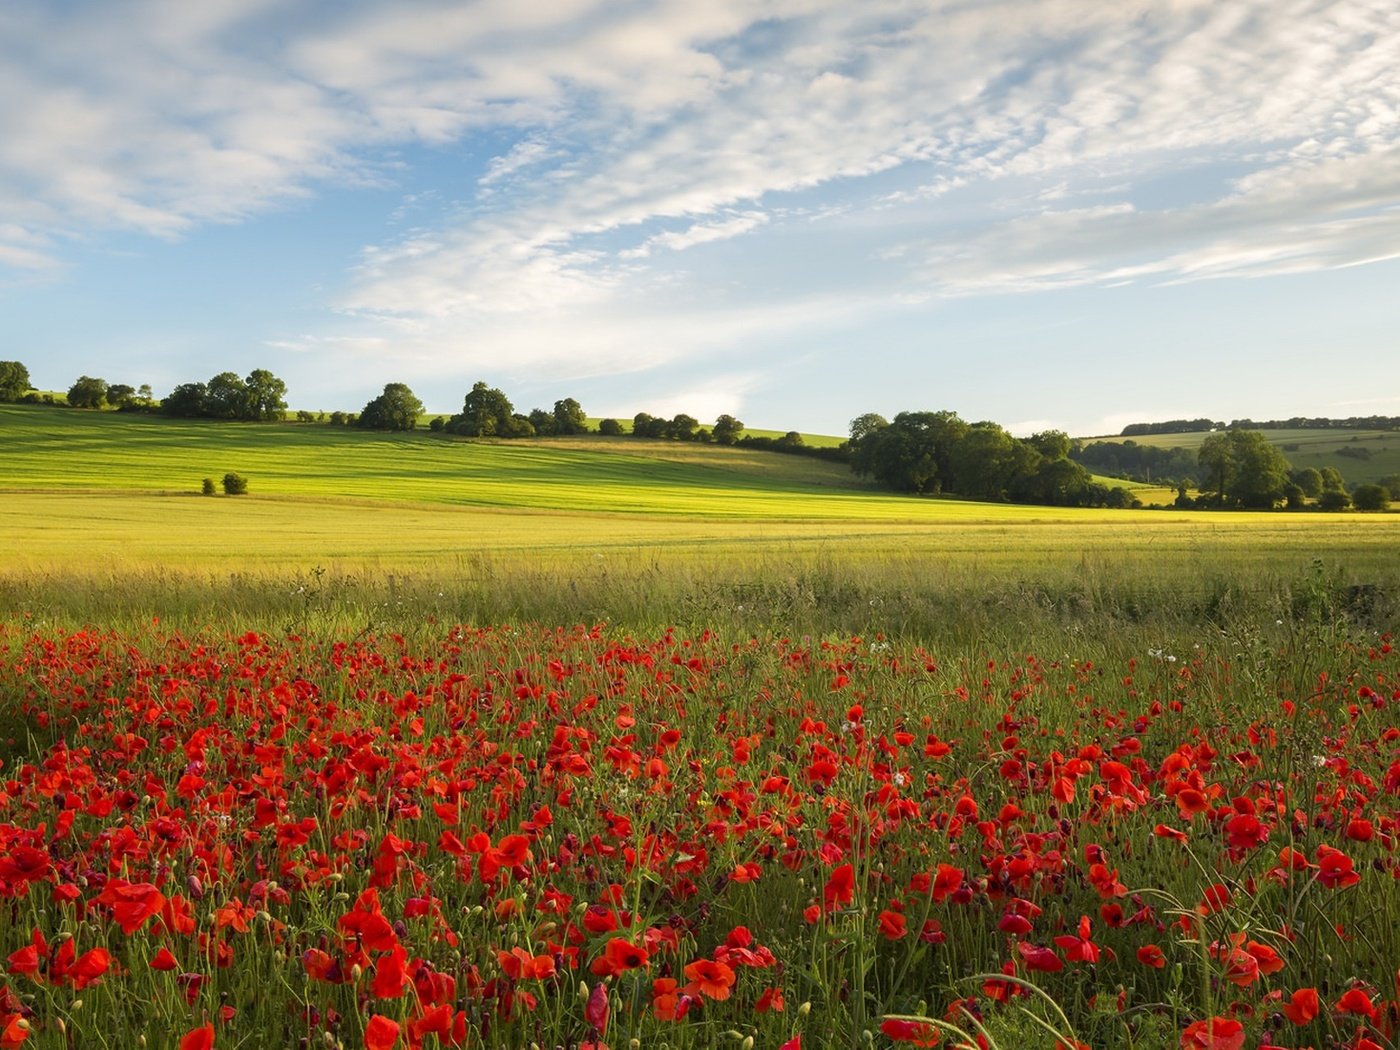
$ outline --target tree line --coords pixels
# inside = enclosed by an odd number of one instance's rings
[[[1371,415],[1342,418],[1310,417],[1297,416],[1284,419],[1257,421],[1247,418],[1235,420],[1228,423],[1203,418],[1191,419],[1179,419],[1149,423],[1132,423],[1122,429],[1119,436],[1129,437],[1176,434],[1238,429],[1270,430],[1289,429],[1347,429],[1392,430],[1400,429],[1400,416]]]
[[[920,494],[946,494],[974,500],[1065,506],[1133,506],[1138,502],[1127,490],[1097,483],[1085,468],[1069,458],[1072,441],[1063,431],[1048,430],[1020,440],[990,420],[970,424],[951,411],[899,412],[892,421],[872,412],[852,420],[848,445],[851,466],[858,475],[871,477],[892,489]]]

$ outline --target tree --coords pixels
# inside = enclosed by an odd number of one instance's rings
[[[1290,466],[1283,453],[1257,430],[1236,429],[1229,432],[1235,460],[1235,486],[1231,496],[1243,507],[1253,509],[1271,509],[1282,499],[1289,480]]]
[[[385,385],[382,394],[368,402],[360,414],[357,424],[359,428],[393,431],[410,431],[414,429],[419,415],[424,411],[424,407],[408,386],[402,383],[390,383]]]
[[[30,375],[25,365],[17,361],[0,361],[0,402],[16,402],[29,391],[31,384]]]
[[[1387,488],[1378,484],[1364,484],[1357,487],[1352,494],[1352,501],[1355,508],[1362,511],[1384,511],[1388,509],[1390,501],[1390,494]]]
[[[216,494],[216,485],[214,479],[206,476],[202,481],[201,489],[202,495],[208,496],[212,496]]]
[[[1322,478],[1323,491],[1336,490],[1345,491],[1345,481],[1338,469],[1332,466],[1328,466],[1319,470]]]
[[[105,397],[107,404],[116,408],[130,407],[136,395],[136,388],[126,384],[113,384],[108,387]]]
[[[584,411],[578,401],[572,398],[565,398],[555,402],[553,407],[554,433],[562,435],[582,434],[588,431],[587,419]]]
[[[1351,498],[1343,488],[1325,488],[1318,499],[1318,508],[1324,511],[1340,511],[1345,510],[1351,505]]]
[[[598,429],[600,434],[606,436],[620,436],[623,432],[621,424],[618,420],[611,418],[605,418],[600,421]]]
[[[286,399],[286,383],[265,369],[255,369],[244,379],[244,395],[240,413],[237,418],[255,421],[259,420],[270,421],[283,419],[287,406]]]
[[[514,428],[511,422],[514,411],[512,404],[500,389],[488,387],[484,381],[477,381],[464,399],[463,411],[452,419],[453,432],[473,437],[482,436],[508,436],[507,432]]]
[[[1240,428],[1211,434],[1203,441],[1198,452],[1198,463],[1207,470],[1219,504],[1256,509],[1271,508],[1283,499],[1290,480],[1290,466],[1281,451],[1256,430]]]
[[[1315,468],[1310,467],[1295,471],[1291,474],[1291,480],[1301,491],[1303,495],[1309,498],[1317,498],[1323,489],[1323,481],[1321,473]]]
[[[225,474],[222,480],[222,487],[226,495],[239,495],[246,494],[248,489],[248,480],[243,476],[233,471]]]
[[[666,424],[665,436],[679,441],[693,441],[695,437],[695,432],[699,425],[699,421],[686,413],[679,413]]]
[[[198,418],[208,414],[208,389],[205,383],[187,383],[177,386],[160,404],[161,412],[167,415],[184,418]]]
[[[234,372],[227,371],[212,377],[207,386],[204,404],[205,414],[218,419],[236,420],[244,418],[248,392],[245,382]]]
[[[661,419],[644,412],[638,412],[633,418],[632,436],[642,438],[655,438],[664,437],[668,423],[665,419]]]
[[[555,417],[549,412],[541,408],[536,408],[531,410],[527,417],[537,435],[552,435],[557,434]]]
[[[713,441],[722,445],[736,445],[744,429],[744,424],[731,414],[722,414],[716,419],[712,432]]]
[[[100,408],[106,399],[108,386],[104,379],[83,375],[70,388],[67,395],[67,400],[70,407],[95,409]]]

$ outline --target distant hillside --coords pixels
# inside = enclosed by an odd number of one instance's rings
[[[1264,438],[1279,447],[1294,469],[1334,467],[1349,484],[1388,483],[1400,474],[1400,430],[1304,427],[1284,429],[1261,429]],[[1098,437],[1081,439],[1085,450],[1097,443],[1108,445],[1134,445],[1162,450],[1181,449],[1186,455],[1174,457],[1174,464],[1155,476],[1179,475],[1179,466],[1190,461],[1210,431],[1197,430],[1190,432]],[[1092,456],[1083,461],[1094,465],[1094,469],[1105,470],[1107,466]]]

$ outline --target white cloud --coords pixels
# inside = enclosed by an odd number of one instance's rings
[[[1068,0],[865,0],[656,0],[626,5],[590,0],[275,5],[271,0],[144,0],[134,5],[34,5],[0,12],[0,263],[25,269],[51,265],[66,245],[113,229],[183,237],[209,222],[233,222],[335,183],[392,183],[406,143],[440,149],[441,163],[491,157],[443,194],[470,197],[432,227],[364,248],[322,333],[280,339],[318,354],[388,353],[444,370],[545,363],[570,375],[643,368],[692,356],[747,352],[756,341],[812,330],[822,318],[932,297],[1101,283],[1242,277],[1353,265],[1396,256],[1400,228],[1400,7],[1389,0],[1128,0],[1119,4]],[[840,289],[809,283],[823,257],[843,267]],[[733,276],[750,249],[781,262]]]

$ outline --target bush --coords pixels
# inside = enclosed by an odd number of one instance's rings
[[[1378,484],[1365,484],[1357,487],[1352,495],[1353,506],[1358,510],[1367,511],[1384,511],[1388,509],[1390,498],[1390,493],[1388,489]]]
[[[207,477],[202,480],[201,493],[205,496],[212,496],[216,494],[216,485],[213,478]]]
[[[606,436],[620,436],[623,432],[622,426],[618,420],[611,418],[605,418],[600,421],[598,428],[600,434]]]
[[[1351,498],[1345,491],[1338,489],[1327,489],[1322,492],[1318,499],[1318,508],[1324,511],[1339,511],[1347,509],[1351,503]]]
[[[246,494],[248,489],[248,483],[245,477],[232,471],[224,475],[222,482],[223,490],[226,495],[239,495]]]

